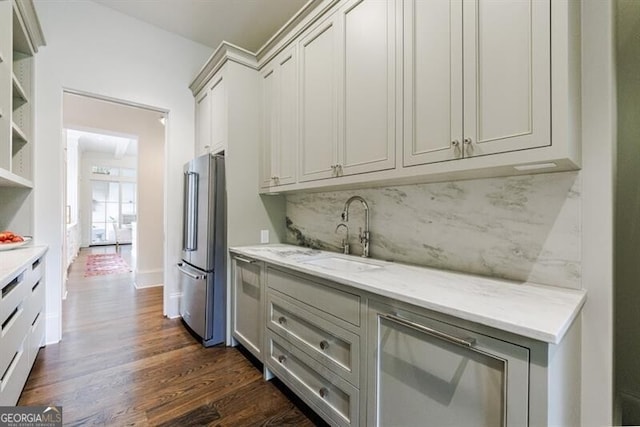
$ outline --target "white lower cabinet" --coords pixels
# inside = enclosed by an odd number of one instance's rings
[[[234,337],[262,359],[266,372],[265,379],[275,375],[329,424],[337,426],[513,426],[579,425],[580,323],[574,323],[559,344],[543,342],[454,317],[321,278],[249,258],[241,262],[234,254]]]
[[[328,422],[333,425],[344,426],[359,426],[359,390],[332,371],[283,338],[269,330],[267,334],[267,356],[266,365],[273,373]]]
[[[44,345],[44,302],[45,290],[43,273],[44,272],[44,252],[34,260],[26,262],[17,273],[0,282],[1,297],[0,304],[0,406],[8,406],[15,405],[18,400],[40,347]]]
[[[262,361],[262,357],[264,326],[264,288],[261,280],[263,263],[245,257],[233,256],[232,261],[233,268],[232,281],[232,322],[232,336],[253,354],[257,358]]]
[[[369,308],[368,411],[368,425],[381,426],[496,426],[500,425],[523,426],[528,424],[528,395],[529,349],[479,334],[384,304],[375,303]]]

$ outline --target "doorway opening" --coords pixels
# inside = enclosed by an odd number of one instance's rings
[[[133,285],[137,288],[163,285],[164,261],[164,187],[165,178],[166,112],[130,104],[125,102],[65,90],[63,94],[63,136],[65,151],[64,177],[66,182],[64,200],[66,210],[63,258],[63,299],[66,295],[67,272],[82,247],[101,251],[123,253],[131,268]]]

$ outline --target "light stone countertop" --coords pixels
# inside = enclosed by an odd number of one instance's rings
[[[20,270],[34,261],[45,253],[49,247],[46,246],[26,246],[5,251],[0,251],[0,287],[4,286],[7,282],[17,274]]]
[[[289,245],[278,244],[229,248],[232,253],[249,257],[356,288],[362,290],[408,303],[431,310],[541,341],[555,344],[559,343],[586,301],[586,291],[547,286],[526,282],[517,282],[413,266]],[[341,260],[350,260],[380,267],[371,269],[361,264],[350,264],[346,270],[337,265]],[[338,262],[331,259],[325,266],[312,263],[323,258],[338,258]]]

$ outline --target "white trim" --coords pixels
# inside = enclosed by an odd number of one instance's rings
[[[164,269],[160,268],[161,269],[145,270],[136,270],[134,276],[134,285],[136,289],[163,286],[163,281]]]

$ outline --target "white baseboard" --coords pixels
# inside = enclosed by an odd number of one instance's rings
[[[180,299],[183,293],[174,293],[169,295],[167,299],[167,305],[165,308],[165,316],[171,319],[180,318],[179,305]],[[166,288],[165,291],[166,293]]]
[[[46,313],[45,318],[46,323],[45,326],[45,345],[55,344],[61,342],[61,319],[58,313]]]
[[[156,269],[154,270],[143,270],[145,271],[138,270],[135,272],[134,285],[136,289],[146,288],[151,287],[163,286],[163,279],[164,269]]]

